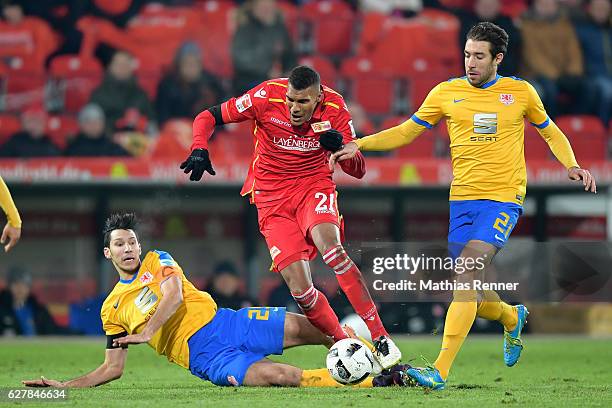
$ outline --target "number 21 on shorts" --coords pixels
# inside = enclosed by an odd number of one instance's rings
[[[336,214],[335,206],[335,193],[331,193],[328,195],[322,192],[316,192],[314,198],[319,201],[316,207],[315,206],[315,211],[317,214],[326,213]]]
[[[507,239],[513,227],[513,223],[509,223],[510,217],[506,212],[500,212],[499,215],[501,216],[496,219],[494,223],[493,228],[502,233],[506,239]]]

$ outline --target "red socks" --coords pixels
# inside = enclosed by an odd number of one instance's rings
[[[366,286],[361,273],[357,267],[348,256],[342,246],[339,245],[328,250],[323,256],[324,262],[333,269],[340,286],[346,295],[357,314],[364,320],[370,331],[373,339],[376,339],[383,335],[388,336],[388,335],[378,314],[377,309],[372,299]]]
[[[325,295],[312,286],[303,293],[292,293],[292,295],[308,320],[323,333],[332,337],[335,342],[348,337],[341,327],[337,316],[331,308]]]

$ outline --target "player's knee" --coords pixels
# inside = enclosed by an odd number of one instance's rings
[[[296,386],[300,384],[301,373],[299,369],[295,367],[287,366],[276,366],[267,373],[267,380],[270,385],[279,386]]]

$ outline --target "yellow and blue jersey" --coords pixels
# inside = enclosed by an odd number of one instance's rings
[[[446,119],[450,142],[453,176],[450,192],[450,200],[491,200],[522,205],[526,192],[527,178],[524,154],[524,118],[537,127],[555,155],[567,167],[578,166],[566,137],[548,117],[540,98],[531,84],[516,77],[497,77],[480,87],[471,86],[466,77],[451,79],[438,85],[432,89],[421,106],[408,121],[398,126],[356,141],[361,150],[389,150],[409,143],[426,129],[433,128],[442,118]]]
[[[145,256],[137,273],[129,280],[120,280],[105,300],[101,310],[101,317],[105,333],[109,336],[115,335],[125,332],[129,334],[140,333],[157,308],[162,297],[160,286],[164,281],[173,276],[179,276],[182,281],[183,301],[179,308],[155,334],[148,344],[159,354],[165,355],[168,360],[189,369],[189,352],[188,341],[190,337],[214,318],[217,310],[217,306],[209,294],[198,290],[186,278],[181,268],[166,251],[150,251]]]

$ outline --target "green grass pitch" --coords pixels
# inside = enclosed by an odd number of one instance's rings
[[[18,406],[139,407],[164,406],[181,407],[202,406],[237,407],[330,407],[361,406],[384,407],[435,406],[473,406],[481,408],[492,406],[540,407],[595,406],[612,407],[612,341],[608,339],[591,339],[580,337],[526,337],[524,354],[516,367],[508,368],[503,365],[500,337],[468,337],[456,361],[446,390],[430,392],[414,388],[365,389],[233,388],[216,387],[193,376],[187,371],[170,363],[147,346],[130,346],[126,369],[121,379],[98,388],[71,390],[68,402],[15,403],[0,402],[4,406]],[[86,373],[103,361],[105,339],[0,340],[0,388],[19,387],[21,379],[32,379],[44,374],[48,378],[63,380]],[[414,359],[414,365],[421,365],[420,354],[434,360],[441,337],[402,338],[400,345],[405,356]],[[278,360],[308,368],[323,367],[326,350],[322,347],[304,347],[290,350]]]

